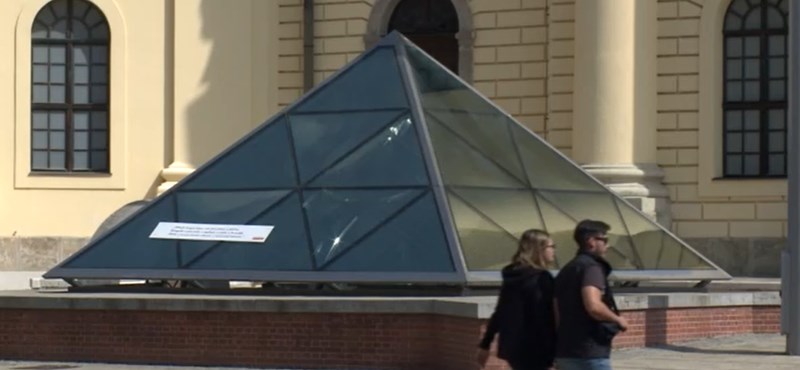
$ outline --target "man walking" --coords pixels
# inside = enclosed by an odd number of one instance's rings
[[[579,248],[577,255],[559,271],[555,283],[555,300],[559,321],[557,338],[556,362],[559,370],[610,370],[610,353],[612,337],[619,331],[626,331],[629,323],[617,313],[607,278],[611,271],[611,266],[603,258],[609,246],[607,233],[610,229],[609,225],[601,221],[583,220],[576,225],[573,237]]]

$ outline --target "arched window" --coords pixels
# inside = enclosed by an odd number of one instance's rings
[[[55,0],[50,2],[38,12],[32,25],[31,112],[31,171],[80,172],[109,172],[109,46],[110,36],[108,24],[105,17],[97,7],[85,0]]]
[[[784,177],[786,173],[786,134],[787,58],[788,0],[733,0],[728,7],[724,24],[724,80],[723,169],[725,177]]]
[[[393,11],[388,24],[388,31],[397,30],[402,33],[409,39],[452,71],[457,74],[459,70],[459,45],[456,35],[459,29],[458,15],[451,1],[447,0],[401,0]]]

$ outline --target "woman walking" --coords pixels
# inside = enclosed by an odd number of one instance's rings
[[[548,233],[542,230],[532,229],[524,232],[519,240],[518,249],[512,258],[511,263],[502,270],[503,281],[495,311],[491,317],[479,346],[477,360],[482,369],[489,358],[489,349],[495,336],[499,334],[498,345],[498,357],[507,361],[513,370],[542,370],[553,369],[553,362],[555,353],[556,327],[553,305],[553,286],[554,280],[548,269],[555,260],[554,245]]]

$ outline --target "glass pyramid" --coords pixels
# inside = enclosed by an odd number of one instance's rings
[[[231,280],[325,282],[471,284],[500,282],[500,270],[515,251],[517,238],[528,228],[546,228],[558,243],[558,261],[564,263],[576,253],[571,231],[577,221],[585,218],[602,219],[612,226],[610,261],[617,268],[616,277],[624,280],[729,278],[725,272],[635,209],[396,32],[391,34],[335,75],[213,159],[132,216],[92,242],[45,274],[47,278]],[[275,226],[264,243],[153,239],[148,237],[159,222],[203,223]]]

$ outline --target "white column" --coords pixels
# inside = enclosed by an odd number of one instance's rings
[[[166,36],[171,55],[168,59],[167,63],[172,65],[167,65],[168,93],[170,112],[167,116],[170,121],[164,123],[172,128],[171,139],[164,151],[171,154],[172,162],[161,171],[161,176],[164,181],[157,189],[158,194],[163,193],[189,174],[193,172],[194,167],[190,162],[190,158],[186,150],[189,145],[187,141],[189,128],[187,123],[177,112],[182,108],[181,101],[175,86],[179,84],[178,78],[179,70],[176,66],[178,62],[184,62],[181,53],[185,50],[191,27],[187,27],[188,21],[194,19],[197,23],[199,16],[188,16],[198,11],[200,0],[171,1],[171,14],[167,14],[167,18],[171,17]]]
[[[574,158],[589,172],[665,226],[669,226],[668,191],[662,183],[663,172],[656,162],[656,139],[657,107],[656,100],[657,0],[576,0],[573,152]]]

